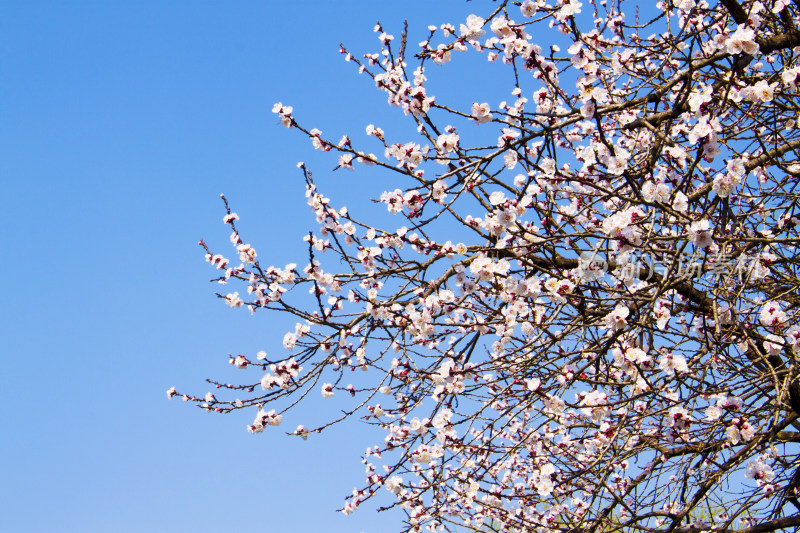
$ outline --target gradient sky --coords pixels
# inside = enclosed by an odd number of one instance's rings
[[[471,11],[486,16],[487,4],[452,1],[422,2],[78,2],[4,2],[0,2],[0,188],[3,291],[0,369],[0,530],[11,532],[115,532],[390,531],[398,516],[378,515],[368,503],[350,518],[334,512],[364,476],[358,455],[377,440],[352,424],[303,443],[275,431],[253,436],[244,431],[254,413],[213,416],[164,395],[168,387],[203,395],[206,377],[225,379],[233,374],[226,354],[277,350],[285,328],[265,317],[230,310],[212,295],[219,287],[206,282],[215,273],[203,260],[199,237],[229,254],[220,193],[225,193],[241,216],[242,234],[276,265],[304,259],[302,237],[315,222],[305,203],[303,182],[295,164],[300,160],[314,162],[315,175],[334,191],[366,187],[373,197],[391,185],[383,174],[354,173],[329,175],[336,160],[313,152],[307,139],[281,127],[271,109],[276,100],[294,106],[297,118],[337,137],[351,130],[362,134],[367,123],[408,127],[401,114],[385,105],[385,96],[338,53],[341,40],[357,54],[378,51],[373,26],[378,18],[399,38],[403,18],[409,18],[413,44],[423,39],[428,24],[461,23]],[[458,84],[480,85],[462,71]]]

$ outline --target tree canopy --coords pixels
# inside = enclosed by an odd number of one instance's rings
[[[236,254],[229,257],[202,241],[207,261],[218,270],[224,304],[256,313],[289,313],[298,324],[281,339],[286,352],[233,355],[230,362],[244,371],[241,384],[220,383],[204,397],[168,390],[210,411],[254,413],[250,432],[270,431],[297,402],[338,401],[343,415],[319,427],[298,427],[290,433],[304,439],[357,417],[384,430],[384,441],[368,445],[366,481],[343,505],[347,514],[381,490],[407,513],[403,531],[717,531],[764,532],[800,527],[800,435],[798,225],[800,34],[800,2],[666,0],[645,8],[624,1],[528,0],[521,2],[473,2],[477,14],[457,23],[429,27],[429,36],[418,45],[378,24],[378,53],[341,52],[418,131],[414,138],[394,138],[378,124],[337,139],[327,137],[282,102],[273,106],[282,123],[336,158],[337,171],[382,172],[393,185],[375,199],[386,206],[387,217],[371,219],[326,197],[304,164],[298,165],[318,226],[307,234],[308,253],[294,264],[274,268],[249,243],[226,199],[224,216]],[[448,80],[448,66],[478,54],[505,72],[496,99],[461,108],[433,94],[427,77]],[[468,98],[471,83],[451,79]],[[562,40],[542,42],[542,35],[556,31]]]

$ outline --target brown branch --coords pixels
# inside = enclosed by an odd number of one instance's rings
[[[735,0],[721,0],[721,4],[726,8],[733,18],[737,24],[745,24],[748,20],[748,14],[740,4]]]

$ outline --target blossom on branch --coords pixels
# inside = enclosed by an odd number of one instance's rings
[[[800,527],[800,510],[784,504],[794,498],[800,454],[797,419],[800,414],[800,253],[799,115],[800,47],[798,2],[680,0],[639,7],[627,1],[526,0],[483,4],[483,14],[430,27],[416,49],[406,33],[396,39],[377,24],[377,50],[359,56],[341,48],[347,63],[368,74],[409,129],[367,127],[330,138],[279,102],[273,108],[281,123],[307,137],[324,158],[364,179],[348,193],[327,175],[313,179],[305,163],[298,166],[312,215],[302,241],[307,253],[282,269],[267,265],[224,197],[227,231],[236,253],[229,258],[199,242],[220,283],[238,286],[220,298],[229,308],[246,308],[257,316],[292,316],[294,328],[263,340],[282,350],[226,357],[238,369],[239,383],[212,382],[218,393],[196,396],[167,390],[211,412],[248,411],[257,415],[247,429],[254,434],[295,419],[298,403],[321,403],[289,436],[321,439],[332,424],[365,421],[383,434],[364,453],[365,479],[342,506],[348,515],[372,499],[407,513],[401,531],[479,530],[552,533],[600,531],[779,531]],[[460,61],[497,90],[496,99],[447,74]],[[366,143],[382,145],[382,158],[369,153]],[[366,172],[385,174],[379,186]],[[385,205],[370,216],[369,201]]]

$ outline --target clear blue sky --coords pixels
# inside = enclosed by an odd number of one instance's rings
[[[416,31],[410,43],[421,41],[427,24],[461,23],[471,11],[486,15],[487,3],[437,2],[0,2],[0,146],[2,277],[0,380],[0,532],[87,532],[392,531],[396,522],[367,505],[349,518],[333,512],[364,476],[359,454],[376,439],[349,427],[303,444],[276,431],[254,436],[244,430],[254,413],[212,416],[179,401],[168,402],[164,393],[169,386],[200,394],[208,390],[203,378],[232,376],[226,354],[276,350],[285,330],[265,318],[230,310],[214,298],[213,274],[196,242],[201,237],[229,252],[219,193],[224,191],[242,217],[242,232],[277,265],[304,258],[301,237],[313,224],[295,162],[307,160],[332,189],[366,188],[374,196],[395,185],[364,172],[326,178],[336,161],[314,153],[306,139],[281,127],[270,109],[277,100],[294,106],[296,116],[336,138],[374,122],[385,127],[402,120],[365,76],[359,77],[337,51],[342,40],[357,54],[378,50],[372,27],[378,18],[398,37],[404,17]]]

